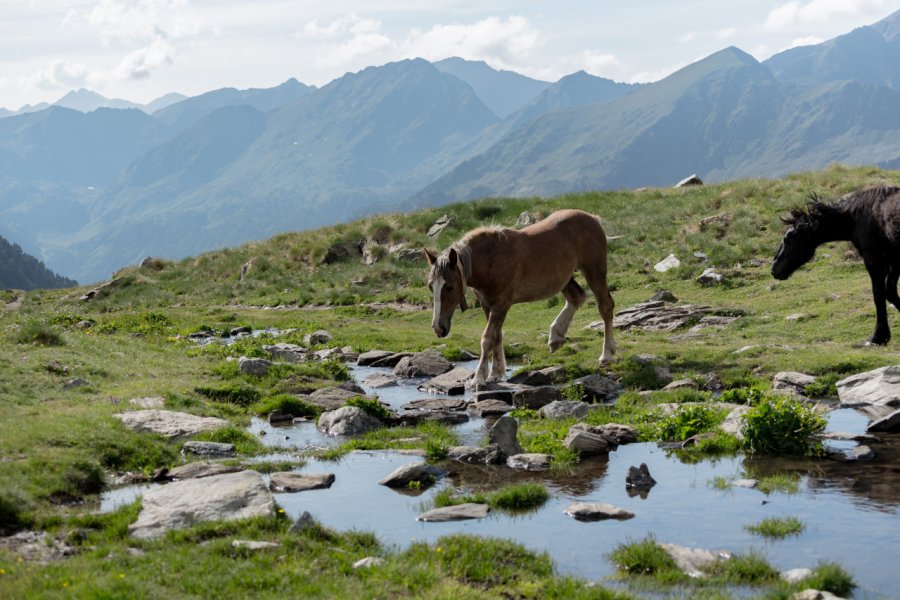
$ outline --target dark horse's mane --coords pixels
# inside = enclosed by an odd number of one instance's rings
[[[805,207],[794,207],[790,209],[790,216],[781,218],[782,222],[798,229],[803,229],[807,228],[815,230],[822,221],[826,221],[831,217],[838,217],[849,212],[855,212],[861,208],[870,210],[873,204],[887,197],[900,191],[898,187],[882,185],[875,185],[851,192],[834,202],[826,202],[815,192],[809,194]]]

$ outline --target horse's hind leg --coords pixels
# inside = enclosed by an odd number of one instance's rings
[[[597,300],[599,312],[604,323],[604,345],[600,360],[601,365],[610,362],[616,351],[616,345],[613,334],[614,302],[608,288],[605,265],[591,269],[583,268],[582,272]]]
[[[550,334],[548,344],[551,352],[554,352],[565,343],[566,335],[571,323],[573,317],[578,308],[583,305],[586,299],[586,293],[572,277],[562,291],[565,300],[565,304],[563,308],[551,325]]]
[[[886,278],[886,287],[885,291],[887,300],[893,304],[900,311],[900,296],[898,296],[898,280],[900,280],[900,264],[893,266],[889,266]]]

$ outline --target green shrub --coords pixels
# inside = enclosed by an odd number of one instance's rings
[[[722,410],[702,405],[681,406],[672,414],[661,419],[657,426],[657,435],[659,440],[682,441],[694,435],[709,431],[722,421]]]
[[[103,469],[97,462],[85,460],[78,460],[69,464],[64,468],[62,476],[64,486],[63,492],[73,497],[79,498],[86,495],[98,494],[103,490],[105,483],[105,475]]]
[[[620,544],[611,552],[610,557],[620,572],[629,575],[653,575],[668,572],[677,572],[678,568],[669,554],[651,537],[638,542]]]
[[[818,398],[837,395],[836,382],[846,376],[835,372],[822,375],[817,377],[816,381],[806,386],[804,390],[805,395],[811,398]]]
[[[61,335],[51,327],[37,321],[29,321],[21,327],[16,333],[14,338],[17,343],[22,344],[32,344],[40,346],[61,346],[65,343]]]
[[[358,396],[348,399],[345,403],[346,406],[353,406],[361,409],[371,416],[383,421],[391,420],[392,416],[389,410],[376,399],[368,398],[362,396]]]
[[[496,216],[502,212],[502,207],[497,205],[489,204],[476,204],[474,207],[474,211],[476,218],[482,221]]]
[[[316,416],[320,412],[318,408],[293,395],[287,394],[278,394],[278,395],[266,397],[251,407],[252,412],[257,415],[264,416],[274,411],[278,410],[296,417],[306,417],[311,418]]]
[[[236,452],[240,454],[256,454],[264,450],[264,446],[256,436],[240,428],[232,426],[228,426],[209,432],[205,432],[197,435],[195,439],[204,441],[234,444]]]
[[[822,591],[827,591],[844,598],[849,597],[856,585],[852,577],[844,568],[837,564],[828,562],[821,562],[814,570],[812,576],[804,580],[804,585],[808,587]]]
[[[22,492],[15,488],[8,489],[0,489],[0,535],[6,535],[31,526],[32,522],[32,518],[31,514],[32,506],[31,500]]]
[[[195,392],[208,399],[217,402],[222,402],[234,404],[240,406],[249,406],[259,401],[261,395],[259,391],[255,388],[240,384],[221,386],[217,387],[211,386],[201,386],[194,388]]]
[[[778,397],[765,399],[746,413],[743,431],[745,438],[745,446],[751,453],[776,454],[792,454],[797,455],[810,454],[817,450],[817,443],[811,438],[825,429],[826,419],[817,409],[801,401],[786,397]]]
[[[759,387],[742,387],[734,388],[723,391],[720,397],[720,401],[735,404],[751,405],[752,406],[758,404],[763,398],[764,394],[764,390]]]

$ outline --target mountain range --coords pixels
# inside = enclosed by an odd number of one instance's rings
[[[106,278],[113,270],[149,255],[176,258],[297,229],[312,228],[376,212],[401,210],[487,196],[542,196],[574,191],[670,185],[692,172],[711,182],[740,177],[770,177],[823,167],[834,162],[900,167],[900,10],[884,20],[817,45],[792,48],[761,62],[736,47],[726,48],[652,84],[629,85],[579,72],[550,83],[454,57],[433,63],[418,58],[352,72],[318,89],[292,79],[274,88],[243,90],[228,88],[159,105],[149,115],[147,107],[113,108],[109,102],[84,113],[91,97],[82,90],[61,106],[0,118],[0,233],[60,272],[86,282]]]

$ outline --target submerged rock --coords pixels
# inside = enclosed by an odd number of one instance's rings
[[[418,521],[431,522],[442,522],[484,518],[489,514],[490,509],[486,504],[472,503],[461,504],[433,509],[421,514],[417,518]]]
[[[460,462],[472,464],[504,464],[506,461],[506,457],[497,444],[489,444],[485,447],[465,446],[461,446],[453,447],[448,450],[448,458]]]
[[[551,456],[546,454],[536,453],[523,453],[514,455],[507,457],[507,466],[516,470],[533,471],[543,471],[549,469],[551,465]]]
[[[626,478],[626,487],[637,490],[648,490],[656,484],[656,480],[650,475],[648,467],[645,463],[641,463],[640,467],[630,466]]]
[[[570,506],[565,509],[563,513],[580,521],[594,521],[610,519],[625,520],[633,518],[635,514],[611,504],[586,502],[573,502]]]

